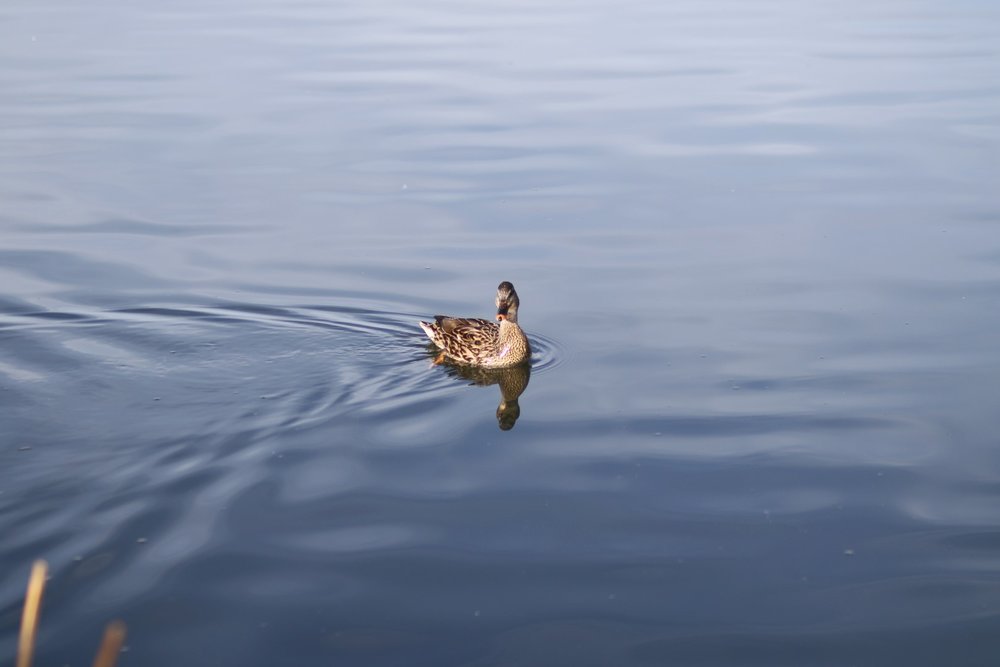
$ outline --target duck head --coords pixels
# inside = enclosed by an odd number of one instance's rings
[[[510,282],[504,281],[498,287],[496,299],[497,311],[496,319],[500,321],[507,320],[516,324],[519,304],[519,298],[513,286]]]

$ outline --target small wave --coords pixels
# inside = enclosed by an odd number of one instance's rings
[[[564,363],[566,354],[560,342],[553,338],[541,334],[531,333],[529,337],[532,349],[532,355],[531,360],[533,373],[543,373],[551,371]]]
[[[170,406],[187,406],[174,430],[223,437],[238,432],[251,434],[251,440],[259,442],[286,429],[315,427],[349,413],[380,414],[397,411],[426,410],[455,387],[445,374],[429,372],[427,341],[416,325],[420,314],[392,309],[329,305],[282,306],[225,302],[212,304],[178,304],[132,307],[96,312],[44,312],[40,310],[4,315],[0,327],[17,334],[22,351],[44,345],[50,354],[20,355],[12,348],[12,367],[23,369],[37,379],[73,369],[81,386],[100,376],[126,389],[115,399],[140,422],[150,409],[148,401],[157,401],[156,419],[172,414]],[[547,335],[531,333],[533,373],[546,373],[558,367],[567,357],[560,343]],[[24,373],[7,372],[8,378],[23,377]]]

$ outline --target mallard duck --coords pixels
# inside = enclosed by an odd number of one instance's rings
[[[442,350],[436,362],[441,363],[447,358],[459,363],[488,368],[502,368],[517,365],[527,360],[531,353],[528,339],[517,323],[519,298],[511,283],[505,281],[498,286],[496,300],[498,323],[482,319],[460,318],[437,315],[434,323],[420,321],[420,326],[435,345]]]

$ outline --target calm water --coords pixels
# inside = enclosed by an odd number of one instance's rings
[[[29,562],[43,556],[53,565],[39,640],[39,665],[89,664],[105,621],[120,616],[131,632],[121,665],[581,666],[642,665],[996,665],[1000,657],[1000,346],[1000,8],[992,0],[827,2],[692,0],[375,3],[256,0],[152,2],[7,0],[0,8],[0,660],[11,658]],[[490,317],[495,286],[510,279],[522,295],[521,320],[536,346],[530,377],[487,378],[433,365],[416,320],[438,313]]]

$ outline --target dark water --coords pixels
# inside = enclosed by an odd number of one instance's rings
[[[1000,347],[1000,9],[994,1],[755,2],[274,2],[77,2],[9,0],[0,7],[0,660],[11,658],[29,562],[43,556],[54,568],[43,613],[38,665],[89,664],[104,622],[119,616],[130,626],[124,665],[429,665],[996,665],[1000,659]],[[537,348],[530,376],[492,385],[433,364],[415,320],[439,313],[488,317],[498,281],[513,280],[522,298],[521,320]],[[515,428],[499,430],[497,409],[510,382],[520,394]]]

